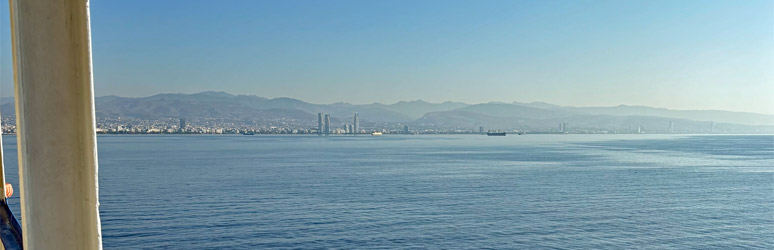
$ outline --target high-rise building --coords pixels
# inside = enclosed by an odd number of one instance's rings
[[[568,130],[568,123],[564,122],[561,122],[559,125],[560,134],[561,133],[566,133]]]
[[[321,135],[323,132],[323,113],[318,113],[318,135]]]
[[[671,121],[669,123],[668,133],[674,133],[674,123],[675,122]]]
[[[179,122],[179,129],[181,132],[185,131],[186,125],[186,120],[183,118],[181,118]]]
[[[483,134],[484,132],[484,127],[483,126],[479,126],[479,133]]]
[[[408,125],[404,125],[403,128],[403,133],[406,134],[410,134],[410,133]]]
[[[330,122],[330,116],[329,114],[325,114],[324,117],[324,127],[323,129],[325,134],[328,135],[329,135],[331,131]]]
[[[359,115],[356,111],[356,113],[354,113],[353,130],[354,131],[353,134],[359,134],[360,132],[359,119]]]

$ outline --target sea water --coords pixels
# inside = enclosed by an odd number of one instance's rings
[[[545,248],[590,249],[669,248],[718,249],[743,248],[774,249],[774,136],[766,135],[509,135],[501,138],[478,135],[283,136],[99,135],[99,190],[103,241],[105,249],[251,249],[276,248]],[[15,136],[3,136],[4,154],[8,180],[18,187]],[[15,214],[20,217],[18,192],[10,200]]]

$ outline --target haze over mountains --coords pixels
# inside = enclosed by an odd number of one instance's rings
[[[515,129],[541,131],[555,130],[558,124],[564,122],[575,128],[603,130],[629,130],[642,127],[655,131],[667,131],[671,122],[675,131],[700,132],[715,129],[728,132],[761,132],[774,131],[774,115],[710,110],[673,110],[640,106],[590,107],[570,107],[538,102],[530,103],[497,103],[468,104],[456,102],[430,103],[420,100],[383,104],[378,103],[359,105],[345,103],[313,104],[291,98],[275,98],[271,99],[250,95],[234,95],[223,92],[210,91],[193,94],[160,94],[148,97],[134,98],[106,96],[96,98],[96,112],[98,117],[131,117],[143,119],[186,118],[207,118],[249,120],[256,119],[290,119],[315,123],[317,112],[330,113],[335,124],[349,121],[355,112],[359,112],[361,120],[378,123],[398,123],[409,124],[416,127],[457,128],[473,129],[481,126],[491,129]],[[4,116],[14,115],[12,98],[3,98],[1,111]]]

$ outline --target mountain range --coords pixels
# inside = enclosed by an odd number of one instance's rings
[[[95,99],[97,117],[133,117],[143,119],[176,118],[206,118],[247,120],[270,119],[292,119],[316,122],[316,113],[329,113],[335,122],[350,121],[353,113],[358,112],[363,121],[378,123],[402,123],[420,127],[453,128],[477,128],[481,126],[491,129],[521,129],[544,130],[557,128],[559,123],[566,123],[575,128],[617,130],[644,127],[653,130],[666,130],[671,122],[676,130],[697,132],[717,128],[733,132],[757,132],[774,131],[774,115],[714,110],[674,110],[642,106],[586,107],[561,106],[542,102],[524,103],[515,102],[509,103],[496,102],[477,104],[469,104],[456,102],[431,103],[420,100],[399,102],[392,104],[377,103],[358,105],[346,103],[314,104],[287,97],[269,99],[252,95],[234,95],[223,92],[208,91],[194,94],[162,94],[136,98],[112,96],[102,96]],[[0,112],[5,115],[14,115],[13,98],[1,98]]]

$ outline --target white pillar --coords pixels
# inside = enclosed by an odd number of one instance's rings
[[[91,58],[89,9],[88,0],[10,0],[14,74],[16,97],[17,130],[20,177],[20,192],[24,249],[45,249],[76,250],[101,249],[101,235],[98,209],[97,156]]]

